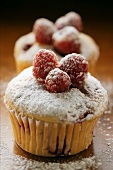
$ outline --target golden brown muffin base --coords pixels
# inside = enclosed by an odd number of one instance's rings
[[[88,148],[92,141],[93,135],[93,131],[95,124],[97,121],[100,115],[96,116],[91,120],[86,120],[80,123],[73,123],[69,124],[61,123],[54,123],[46,122],[30,118],[21,114],[11,113],[9,113],[12,124],[12,126],[16,143],[24,150],[32,154],[39,155],[37,156],[53,157],[59,155],[73,155],[82,151]]]

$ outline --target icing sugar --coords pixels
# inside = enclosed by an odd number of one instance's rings
[[[11,109],[15,109],[15,111],[18,111],[22,113],[30,114],[34,114],[40,116],[46,116],[55,117],[59,120],[74,122],[78,121],[78,119],[86,113],[92,113],[87,115],[85,119],[90,119],[95,115],[97,115],[105,110],[108,100],[107,93],[105,89],[101,86],[100,82],[89,74],[87,78],[85,83],[84,88],[81,92],[78,88],[71,88],[68,92],[56,93],[51,93],[47,91],[44,85],[38,84],[37,80],[33,77],[32,72],[32,67],[30,67],[22,72],[9,83],[5,93],[5,96],[6,104],[9,100],[14,107],[15,108],[9,108],[9,110]]]
[[[8,148],[7,150],[7,145],[3,144],[5,143],[0,143],[1,159],[1,170],[6,170],[4,169],[11,170],[20,170],[18,169],[25,170],[55,170],[53,169],[60,170],[86,170],[90,169],[90,168],[94,170],[94,169],[101,168],[102,164],[100,160],[95,160],[98,159],[94,156],[92,156],[85,158],[83,158],[79,160],[70,161],[70,160],[67,162],[61,162],[57,157],[57,162],[56,159],[52,160],[53,161],[48,161],[47,159],[46,163],[43,159],[39,158],[39,160],[28,159],[25,157],[21,156],[11,153],[10,152]],[[63,156],[61,159],[62,160],[63,160]]]

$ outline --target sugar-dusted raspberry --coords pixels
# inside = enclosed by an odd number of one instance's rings
[[[63,92],[68,90],[71,84],[71,81],[69,75],[65,72],[59,69],[60,68],[56,68],[52,70],[51,70],[47,76],[45,80],[45,84],[48,91],[49,90],[51,92],[55,92],[53,93],[59,92]]]
[[[33,27],[33,31],[35,35],[36,41],[43,44],[51,44],[52,42],[52,35],[55,31],[56,29],[54,23],[49,20],[45,18],[39,18],[41,19],[37,19],[34,24]]]
[[[73,53],[71,54],[69,54],[65,56],[65,57],[61,59],[59,68],[64,71],[68,73],[67,74],[70,76],[72,84],[72,85],[76,87],[80,87],[83,86],[86,76],[87,78],[88,67],[88,63],[84,57],[85,56],[80,55],[82,54]]]
[[[55,53],[49,50],[44,49],[40,49],[42,50],[39,50],[37,54],[34,56],[33,65],[33,74],[36,79],[40,82],[44,83],[46,77],[49,72],[53,69],[57,67],[58,67],[58,61],[57,57]]]
[[[81,32],[83,28],[82,19],[80,15],[78,13],[74,12],[70,12],[66,14],[67,15],[62,16],[56,20],[55,24],[57,28],[57,29],[61,29],[66,26],[74,26],[77,30]]]
[[[71,26],[67,26],[63,28],[59,30],[58,30],[53,34],[52,38],[54,47],[55,47],[58,52],[59,50],[59,53],[63,54],[67,54],[75,52],[78,53],[80,53],[80,44],[79,33],[76,28],[75,28]]]

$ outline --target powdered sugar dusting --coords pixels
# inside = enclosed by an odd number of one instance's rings
[[[8,170],[19,170],[17,169],[26,170],[35,170],[33,169],[42,170],[55,170],[53,169],[60,170],[84,170],[88,169],[87,170],[91,168],[96,169],[100,167],[101,167],[101,162],[97,161],[96,160],[95,156],[94,156],[87,158],[83,158],[80,160],[76,160],[72,162],[64,163],[51,162],[45,163],[47,162],[42,162],[25,158],[25,157],[20,156],[10,153],[6,147],[3,143],[0,143],[1,157],[1,162],[2,162],[1,166],[1,170],[7,169]]]
[[[51,93],[47,91],[43,85],[40,85],[32,75],[32,66],[24,71],[10,82],[7,88],[5,94],[5,96],[6,104],[9,100],[13,106],[14,105],[15,112],[16,111],[18,111],[22,113],[35,114],[39,116],[49,116],[54,118],[54,117],[61,121],[61,120],[65,121],[74,122],[78,121],[79,117],[85,113],[90,112],[94,113],[92,114],[88,114],[85,119],[90,119],[95,115],[96,115],[105,110],[107,102],[108,102],[107,92],[106,91],[96,79],[89,74],[85,84],[84,89],[85,93],[76,88],[71,88],[68,92],[56,93]],[[8,109],[11,111],[12,107]]]

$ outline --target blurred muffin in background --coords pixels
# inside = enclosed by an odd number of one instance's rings
[[[15,42],[14,51],[14,56],[16,65],[17,73],[19,73],[24,69],[32,65],[34,54],[40,49],[44,48],[53,50],[57,55],[59,60],[60,60],[68,54],[75,52],[84,55],[86,59],[89,63],[89,71],[92,75],[93,74],[95,69],[95,66],[99,57],[99,47],[95,41],[91,36],[84,33],[83,30],[83,24],[81,16],[77,13],[72,11],[57,19],[54,23],[51,21],[45,18],[40,18],[35,21],[31,32],[21,37]]]

